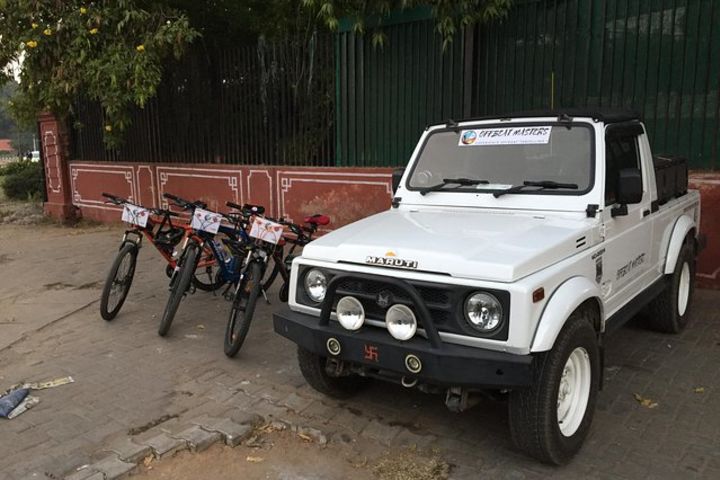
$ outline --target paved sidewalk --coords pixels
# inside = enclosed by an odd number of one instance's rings
[[[161,432],[176,434],[192,426],[192,420],[204,416],[223,418],[244,411],[318,428],[333,442],[351,443],[360,451],[374,452],[406,444],[437,448],[453,466],[451,478],[720,478],[720,292],[699,291],[690,327],[680,336],[659,335],[630,324],[608,340],[605,389],[601,394],[591,434],[579,456],[564,469],[542,466],[513,449],[508,431],[506,405],[487,399],[462,415],[446,411],[442,398],[379,382],[353,400],[339,402],[320,396],[306,386],[296,364],[294,346],[271,331],[271,306],[260,304],[244,349],[233,361],[222,353],[222,336],[229,305],[220,297],[200,292],[184,300],[168,338],[155,334],[167,295],[162,262],[149,245],[141,250],[135,282],[121,314],[111,323],[101,320],[96,301],[122,230],[77,231],[47,226],[26,228],[0,226],[0,390],[21,380],[36,381],[71,375],[77,383],[37,392],[41,404],[12,421],[0,420],[0,479],[16,479],[35,473],[34,478],[61,478],[78,466],[102,459],[113,445],[131,438],[140,443]],[[658,403],[653,409],[641,406],[633,397],[634,393]]]

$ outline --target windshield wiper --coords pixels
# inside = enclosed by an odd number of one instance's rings
[[[471,186],[483,184],[489,184],[489,181],[485,180],[474,179],[466,178],[444,178],[442,182],[438,184],[420,189],[419,192],[421,195],[425,195],[430,192],[436,191],[443,190],[446,185],[456,184],[458,186],[456,188],[467,186]]]
[[[571,189],[576,190],[579,188],[577,184],[569,183],[560,183],[553,181],[544,180],[540,181],[530,180],[532,181],[525,181],[521,184],[513,186],[507,189],[493,193],[494,197],[497,198],[505,194],[522,192],[526,187],[540,187],[540,189]]]

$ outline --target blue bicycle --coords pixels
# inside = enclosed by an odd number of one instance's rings
[[[193,231],[185,238],[182,253],[172,274],[169,287],[170,293],[159,327],[158,334],[163,337],[168,333],[180,303],[187,292],[194,293],[195,289],[192,283],[193,276],[206,274],[216,289],[228,284],[223,295],[227,297],[228,291],[238,283],[247,246],[251,243],[246,231],[248,220],[253,213],[253,209],[263,208],[249,205],[238,213],[224,214],[204,210],[203,205],[193,203],[166,192],[163,196],[182,209],[190,211],[193,216]],[[205,272],[200,273],[196,271],[204,255],[212,256],[217,262],[206,262]],[[226,221],[229,225],[222,224],[222,220]],[[234,209],[236,204],[231,205]]]

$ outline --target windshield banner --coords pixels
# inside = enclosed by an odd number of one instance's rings
[[[458,146],[512,145],[548,144],[552,127],[548,126],[537,126],[535,127],[511,127],[462,130]]]

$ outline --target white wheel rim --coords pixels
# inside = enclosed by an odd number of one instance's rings
[[[589,397],[592,373],[589,355],[583,347],[577,347],[570,355],[564,367],[557,395],[557,420],[560,431],[566,437],[572,436],[578,429],[585,415]]]
[[[687,262],[685,262],[682,267],[678,289],[678,297],[677,301],[678,311],[679,316],[683,316],[687,309],[689,297],[690,287],[690,270],[689,266]]]

